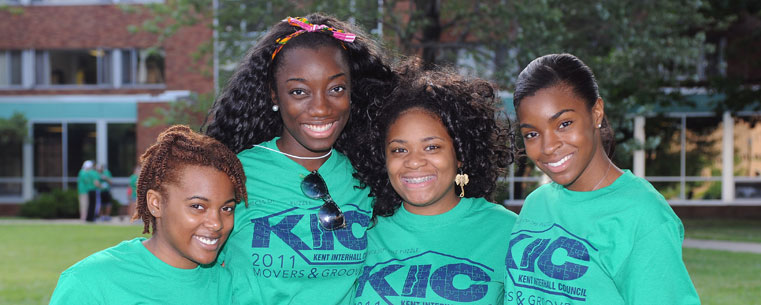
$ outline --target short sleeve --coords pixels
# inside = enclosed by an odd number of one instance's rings
[[[79,279],[75,274],[67,272],[62,273],[51,297],[49,305],[54,305],[77,304],[82,305],[95,304],[99,304],[99,300],[92,294],[91,287]]]
[[[614,277],[617,288],[627,304],[700,304],[699,298],[682,259],[683,228],[680,222],[671,220],[663,223],[636,240],[628,257]]]

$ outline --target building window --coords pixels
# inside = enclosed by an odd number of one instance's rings
[[[165,84],[165,54],[163,50],[159,49],[124,49],[122,55],[122,79],[124,84],[131,85],[160,84]]]
[[[735,175],[735,199],[749,199],[758,200],[761,196],[761,123],[761,115],[751,115],[749,116],[740,116],[735,119],[734,132],[735,137],[734,146],[734,166],[733,171]]]
[[[0,160],[4,160],[0,164],[0,197],[11,196],[21,196],[22,192],[23,177],[22,161],[23,139],[17,136],[5,134],[0,139],[0,144],[3,148],[0,151]]]
[[[132,123],[110,123],[107,128],[108,142],[108,167],[114,177],[126,177],[131,175],[137,160],[136,133],[136,124]]]
[[[17,85],[21,85],[22,81],[21,78],[21,67],[22,63],[21,56],[21,51],[13,50],[9,51],[0,51],[0,87],[12,86]]]
[[[62,188],[61,177],[63,173],[63,164],[61,155],[63,150],[63,144],[62,140],[63,128],[62,124],[58,123],[54,124],[34,124],[33,130],[34,140],[33,138],[34,148],[34,177],[35,175],[34,188],[37,193],[49,192],[53,190]]]
[[[106,85],[111,83],[111,51],[100,49],[73,49],[69,50],[53,50],[37,51],[35,58],[36,64],[36,83],[39,85],[75,85],[79,86],[84,85]]]

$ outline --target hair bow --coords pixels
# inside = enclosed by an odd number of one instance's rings
[[[279,45],[272,55],[271,59],[274,60],[275,57],[287,42],[299,35],[306,32],[319,32],[330,33],[335,38],[342,42],[342,45],[345,49],[343,42],[352,42],[356,39],[356,34],[344,32],[343,30],[337,29],[320,24],[310,24],[307,19],[302,17],[289,17],[281,21],[288,23],[293,26],[301,28],[301,29],[285,37],[276,39],[276,43]]]

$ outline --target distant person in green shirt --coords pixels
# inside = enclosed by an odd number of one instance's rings
[[[89,184],[92,184],[87,174],[88,172],[92,170],[94,163],[92,160],[85,160],[78,174],[77,182],[77,186],[79,198],[79,204],[80,220],[85,221],[87,216],[88,206],[89,200],[88,193],[91,188]]]
[[[513,100],[527,157],[553,181],[528,194],[512,233],[505,265],[507,271],[505,304],[604,304],[608,305],[655,304],[701,304],[682,259],[683,225],[664,198],[648,181],[616,166],[611,159],[615,147],[613,132],[605,116],[604,105],[592,70],[575,56],[568,54],[550,54],[535,59],[518,75]]]
[[[100,209],[100,219],[104,221],[108,221],[111,219],[112,201],[111,189],[112,177],[113,179],[111,172],[107,169],[105,165],[101,163],[96,166],[96,170],[99,176],[98,178],[100,185],[100,200],[101,204]]]
[[[232,228],[236,203],[247,199],[243,169],[236,156],[222,144],[212,138],[195,133],[185,126],[173,126],[160,135],[157,142],[144,153],[141,160],[145,167],[139,176],[137,216],[143,220],[143,233],[153,232],[149,239],[139,237],[98,252],[73,265],[62,273],[49,304],[231,304],[230,277],[224,267],[215,262],[220,248],[225,242]]]
[[[359,142],[367,158],[357,165],[359,179],[372,189],[374,226],[367,230],[368,242],[367,256],[362,272],[355,285],[354,304],[502,304],[504,292],[504,257],[508,250],[509,232],[518,216],[498,203],[491,202],[498,175],[514,159],[507,136],[509,129],[496,121],[496,90],[486,81],[462,77],[451,71],[423,71],[419,63],[410,61],[399,67],[400,81],[384,105],[371,117],[372,131]]]

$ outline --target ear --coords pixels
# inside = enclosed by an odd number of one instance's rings
[[[462,168],[463,164],[463,162],[458,160],[457,163],[458,170],[460,168]]]
[[[278,105],[279,103],[277,96],[276,90],[274,88],[270,88],[270,90],[271,100],[274,105]]]
[[[602,98],[598,97],[595,103],[592,108],[592,113],[594,126],[596,127],[602,123],[604,116],[604,102]]]
[[[156,218],[160,218],[162,213],[162,208],[161,204],[164,199],[160,192],[152,189],[148,189],[146,196],[147,206],[151,214]]]

